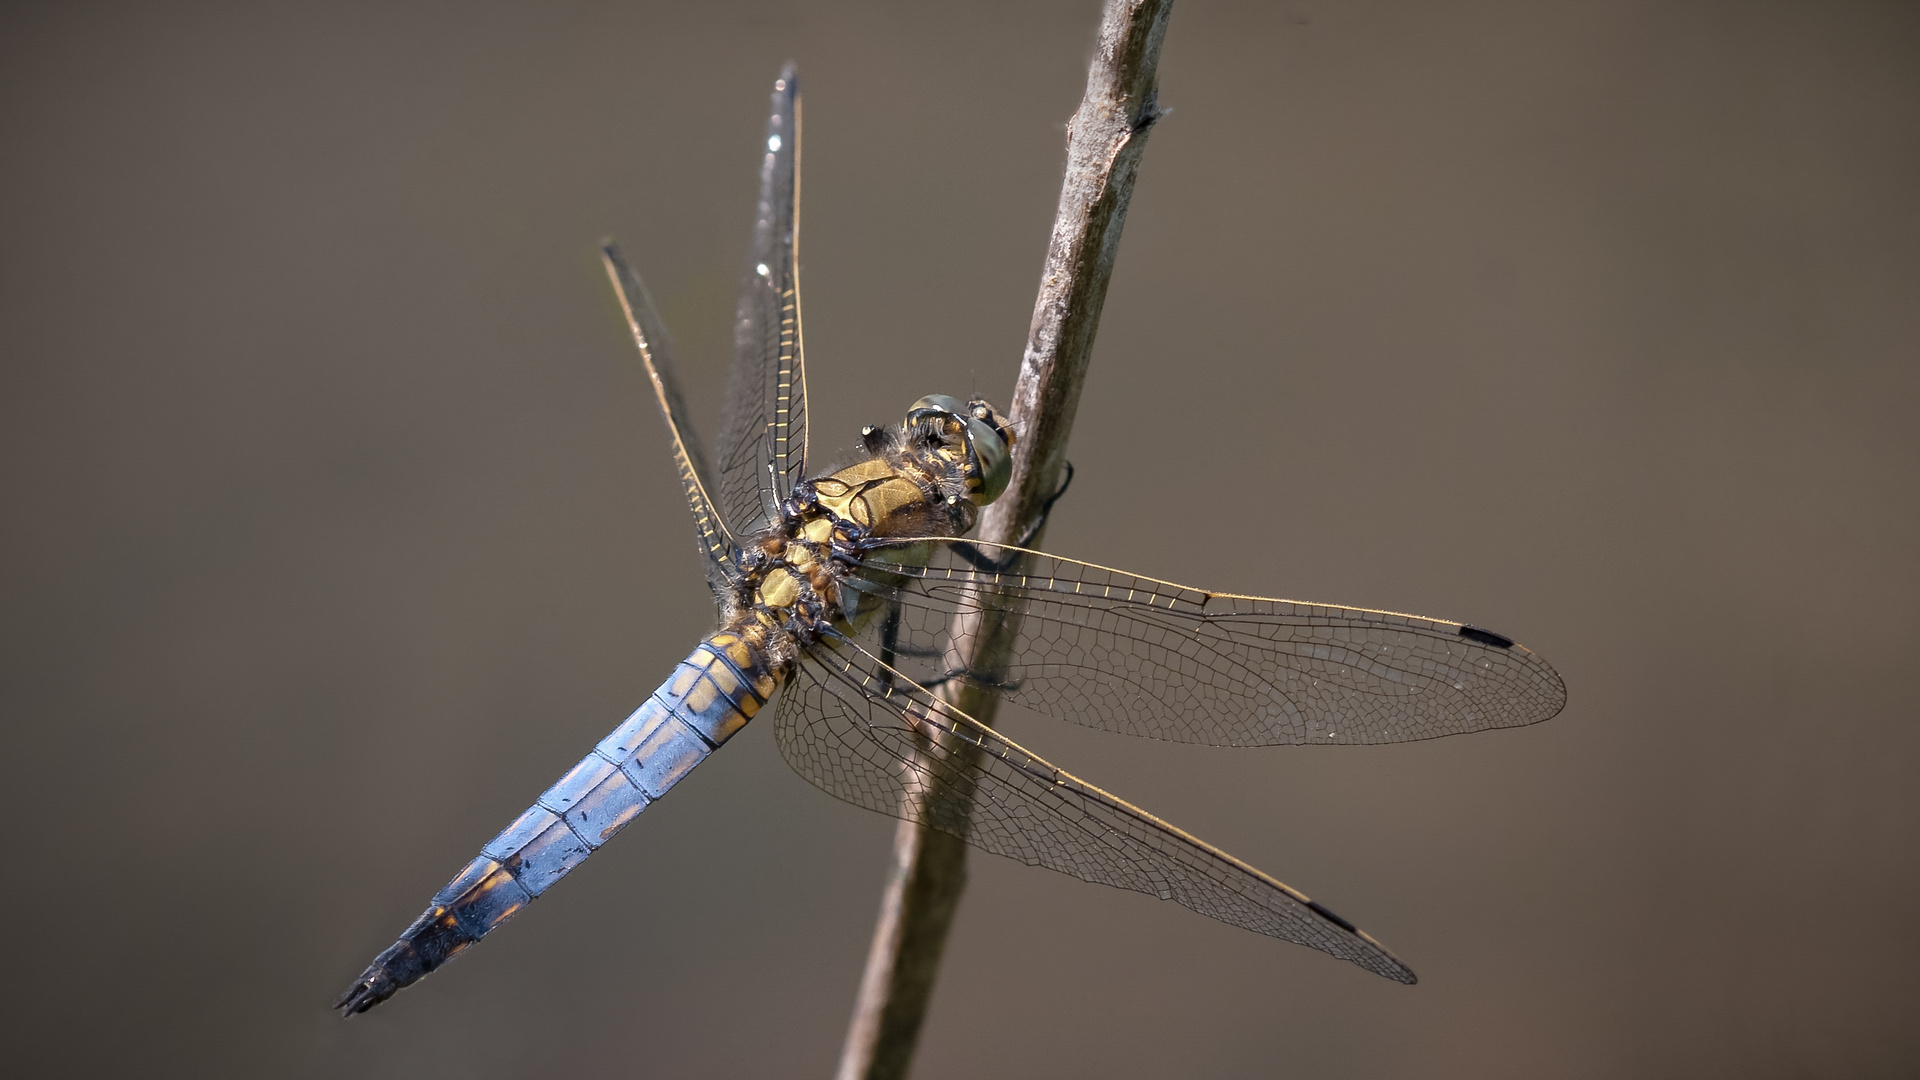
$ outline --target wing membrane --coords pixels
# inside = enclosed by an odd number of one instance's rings
[[[795,68],[789,64],[774,85],[766,138],[752,251],[743,281],[736,326],[736,355],[719,449],[721,509],[734,534],[744,536],[759,531],[804,472],[806,459],[806,401],[797,259],[800,185],[800,96]]]
[[[1006,699],[1040,713],[1109,730],[1173,741],[1222,745],[1391,743],[1535,723],[1555,715],[1566,703],[1565,685],[1545,660],[1502,636],[1458,623],[1384,611],[1208,592],[1055,556],[968,540],[925,538],[936,554],[926,567],[893,564],[884,548],[865,557],[876,592],[901,606],[896,645],[901,669],[926,686],[960,674],[946,651],[946,628],[955,615],[995,611],[1020,620],[1012,657],[1003,671],[967,674],[996,683]]]
[[[1217,849],[1046,762],[912,683],[854,642],[835,648],[816,645],[783,693],[776,734],[785,759],[806,779],[841,799],[892,816],[913,819],[990,852],[1100,883],[1168,899],[1222,922],[1318,949],[1398,982],[1414,983],[1414,973],[1373,939],[1306,896]]]
[[[619,300],[669,430],[677,469],[695,521],[695,537],[710,586],[721,595],[738,572],[737,544],[711,502],[709,478],[712,474],[687,417],[686,406],[674,377],[670,342],[645,286],[610,239],[602,244],[603,264]]]

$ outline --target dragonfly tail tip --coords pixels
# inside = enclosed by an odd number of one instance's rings
[[[340,1011],[344,1019],[365,1012],[389,997],[401,987],[386,971],[376,965],[361,975],[350,988],[334,1002],[333,1008]]]

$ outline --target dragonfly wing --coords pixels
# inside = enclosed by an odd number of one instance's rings
[[[1094,882],[1154,895],[1234,926],[1316,948],[1397,982],[1414,983],[1414,973],[1375,940],[1304,895],[1216,848],[1057,768],[909,681],[857,643],[844,641],[839,647],[815,646],[785,690],[776,724],[777,740],[787,761],[806,779],[839,798],[884,814],[918,821],[990,852]]]
[[[737,543],[711,502],[711,472],[687,416],[687,408],[674,376],[671,343],[645,286],[610,239],[602,244],[603,263],[625,315],[669,431],[678,473],[695,520],[696,540],[709,583],[718,596],[726,594],[739,572]]]
[[[747,536],[763,528],[806,469],[806,402],[797,257],[799,226],[800,166],[800,96],[795,68],[789,64],[775,83],[764,151],[752,250],[744,277],[736,322],[736,354],[719,448],[721,510],[736,535]]]
[[[947,625],[957,613],[990,612],[1020,620],[1015,645],[1004,670],[967,675],[995,682],[1005,699],[1046,715],[1119,732],[1181,742],[1227,745],[1391,743],[1535,723],[1557,714],[1567,701],[1563,681],[1543,659],[1510,639],[1466,624],[1369,609],[1207,592],[1083,562],[970,540],[926,538],[936,552],[927,566],[892,565],[884,548],[866,556],[874,591],[901,605],[896,647],[903,670],[926,686],[959,674],[946,650]]]

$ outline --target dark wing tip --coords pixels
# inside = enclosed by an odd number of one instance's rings
[[[1510,649],[1516,644],[1513,640],[1497,633],[1462,623],[1458,632],[1460,637],[1476,643],[1502,649]]]
[[[1557,715],[1564,709],[1569,699],[1564,680],[1556,670],[1542,658],[1503,635],[1468,624],[1460,624],[1457,631],[1461,639],[1492,648],[1508,651],[1518,650],[1524,664],[1536,677],[1536,687],[1544,697],[1544,705],[1513,724],[1499,726],[1517,726],[1541,722]]]
[[[1316,901],[1309,900],[1306,905],[1311,910],[1349,933],[1357,933],[1356,926]]]
[[[1350,959],[1364,969],[1404,985],[1417,984],[1417,977],[1412,970],[1377,941],[1343,917],[1316,901],[1308,899],[1305,906],[1318,916],[1370,946],[1371,951]]]
[[[626,287],[625,280],[634,276],[613,237],[609,236],[601,239],[599,247],[603,262],[611,269],[618,280],[617,284],[623,291]]]

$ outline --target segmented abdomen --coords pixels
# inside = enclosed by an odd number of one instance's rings
[[[706,638],[651,697],[506,829],[483,848],[481,854],[434,896],[428,908],[365,972],[335,1006],[351,1013],[363,1012],[433,970],[505,921],[589,856],[750,720],[779,684],[749,643],[723,630]]]

